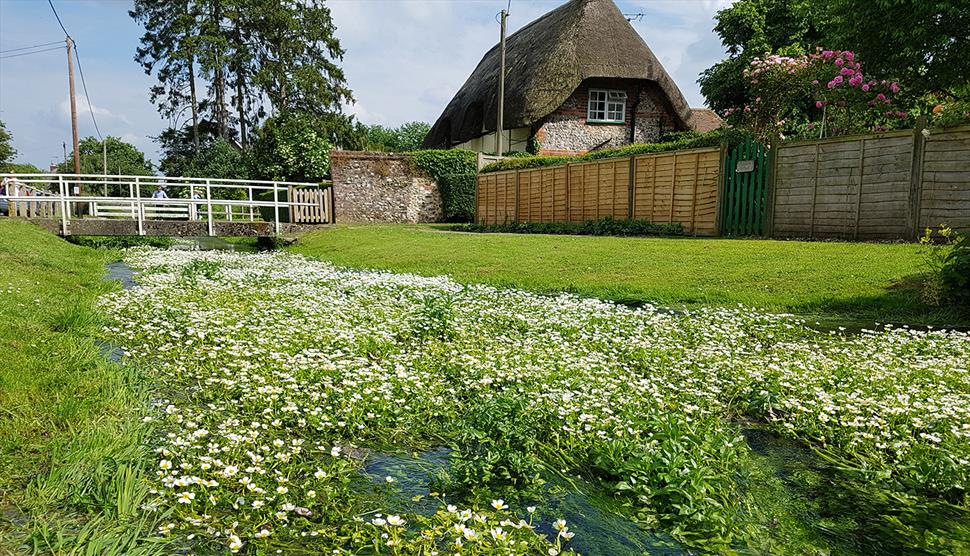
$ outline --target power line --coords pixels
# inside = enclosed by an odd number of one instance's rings
[[[63,41],[55,41],[52,42],[30,46],[15,48],[4,50],[0,50],[0,54],[37,48],[48,46],[55,45],[63,44]]]
[[[41,50],[34,51],[15,54],[6,55],[4,56],[0,56],[0,59],[4,59],[17,57],[46,52],[57,50],[61,50],[63,47],[58,46],[58,47],[49,48]]]
[[[56,19],[64,33],[69,37],[70,37],[70,35],[67,31],[53,5],[52,0],[48,0],[51,8],[54,14]]]
[[[52,0],[48,0],[50,6],[58,23],[65,34],[69,38],[73,41],[73,47],[75,60],[77,61],[78,69],[80,75],[85,96],[90,114],[98,137],[103,141],[103,137],[101,133],[93,110],[93,106],[90,99],[78,52],[77,42],[73,40],[63,24],[53,4]]]

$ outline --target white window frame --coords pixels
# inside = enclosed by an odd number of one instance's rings
[[[598,123],[605,123],[618,124],[625,123],[625,113],[627,98],[627,92],[620,90],[596,89],[590,89],[588,93],[587,118],[587,122]]]

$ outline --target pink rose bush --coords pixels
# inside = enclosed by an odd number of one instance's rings
[[[745,71],[754,100],[751,104],[727,110],[724,115],[749,128],[760,138],[823,137],[880,131],[896,128],[906,123],[908,113],[893,108],[893,97],[902,90],[896,81],[873,79],[863,73],[861,62],[851,50],[824,50],[819,48],[813,53],[797,56],[769,55],[754,59]]]

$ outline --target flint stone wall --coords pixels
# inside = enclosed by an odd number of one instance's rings
[[[378,222],[401,223],[435,222],[441,220],[443,216],[441,196],[437,184],[430,176],[413,166],[406,154],[352,151],[332,151],[331,156],[331,174],[333,183],[336,218],[338,222]]]
[[[634,127],[634,143],[653,143],[659,140],[662,129],[675,129],[674,117],[662,92],[655,83],[629,79],[592,78],[583,82],[561,106],[542,120],[536,132],[536,137],[540,144],[540,154],[559,155],[582,154],[599,145],[608,148],[629,144],[631,127]],[[628,95],[624,123],[587,123],[589,89],[624,90]]]

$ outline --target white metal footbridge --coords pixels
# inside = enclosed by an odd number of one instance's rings
[[[0,173],[0,216],[28,219],[62,235],[123,235],[218,236],[278,235],[308,225],[331,224],[335,221],[333,189],[329,183],[320,183],[143,176],[54,174],[16,174]]]

